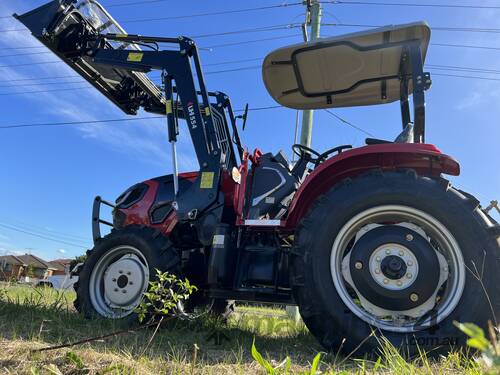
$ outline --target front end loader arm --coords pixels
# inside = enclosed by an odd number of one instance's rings
[[[13,15],[31,31],[34,36],[127,114],[135,115],[140,108],[150,112],[165,114],[169,125],[169,139],[174,151],[177,134],[176,120],[172,114],[175,110],[173,101],[174,87],[182,105],[183,116],[186,120],[200,167],[198,179],[188,191],[179,192],[175,189],[178,220],[194,220],[198,214],[217,204],[219,197],[219,190],[222,153],[217,137],[209,99],[209,94],[206,88],[196,45],[191,39],[183,37],[175,38],[149,37],[134,35],[128,35],[96,0],[75,1],[71,0],[55,0],[23,15]],[[144,74],[153,70],[158,70],[162,72],[164,92]],[[179,49],[160,51],[157,47],[159,43],[175,44]],[[195,67],[197,78],[196,84],[191,66]],[[141,50],[140,45],[145,45],[153,50]],[[176,166],[174,162],[174,175],[176,175]]]

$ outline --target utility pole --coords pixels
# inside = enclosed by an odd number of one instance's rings
[[[306,12],[306,18],[302,29],[303,31],[305,41],[313,41],[320,38],[320,29],[322,13],[321,5],[318,0],[305,0],[304,3],[307,7]],[[300,144],[307,147],[311,147],[312,140],[313,110],[304,110],[302,116],[302,123],[300,140]],[[286,306],[286,311],[290,318],[297,324],[300,320],[300,314],[297,306]],[[311,32],[308,34],[307,26],[311,26]],[[298,122],[298,116],[297,118],[297,124]]]
[[[303,3],[307,6],[306,21],[304,29],[304,36],[306,41],[313,41],[320,38],[320,29],[322,13],[321,5],[318,0],[307,0]],[[309,147],[311,146],[312,138],[312,132],[313,118],[314,110],[303,110],[302,123],[300,142],[303,146]],[[309,36],[307,34],[307,25],[310,25],[311,29]]]

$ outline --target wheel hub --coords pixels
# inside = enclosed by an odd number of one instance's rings
[[[362,296],[372,304],[381,308],[396,311],[403,311],[415,308],[430,298],[437,288],[439,281],[440,266],[436,253],[428,241],[416,232],[407,228],[395,225],[384,225],[373,229],[359,238],[354,245],[351,254],[351,264],[350,268],[353,284]],[[369,264],[369,267],[355,267],[358,263]],[[426,269],[425,275],[419,274],[418,269]],[[417,299],[410,297],[417,294]]]
[[[415,280],[418,274],[419,264],[417,259],[413,252],[408,248],[399,244],[392,243],[383,245],[373,251],[369,261],[370,266],[369,270],[372,278],[383,288],[394,290],[402,290],[410,286]]]
[[[146,269],[137,256],[131,254],[127,254],[109,266],[105,272],[104,277],[104,296],[109,306],[115,308],[127,308],[131,305],[135,304],[137,300],[141,297],[144,287],[147,283],[149,276]]]
[[[384,275],[388,278],[392,280],[397,280],[402,278],[406,273],[406,268],[407,270],[406,263],[399,256],[392,255],[383,259],[381,263],[381,270]]]

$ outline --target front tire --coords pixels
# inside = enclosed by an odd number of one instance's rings
[[[369,352],[380,346],[378,336],[384,335],[393,345],[409,355],[417,354],[420,349],[436,354],[467,345],[465,338],[453,325],[453,321],[473,322],[486,329],[488,320],[495,322],[500,311],[499,280],[499,264],[500,250],[498,225],[487,218],[474,198],[451,187],[446,180],[423,177],[409,171],[405,173],[390,173],[374,172],[340,184],[319,199],[301,223],[296,240],[291,272],[291,279],[294,295],[305,323],[325,348],[336,352],[340,347],[347,354],[357,349],[361,352]]]
[[[114,319],[126,318],[131,320],[135,319],[134,311],[142,301],[143,293],[147,290],[150,281],[156,280],[156,270],[180,275],[180,259],[178,253],[171,244],[168,238],[162,235],[158,230],[142,226],[131,225],[119,230],[114,230],[109,234],[98,241],[93,249],[88,252],[86,260],[79,273],[79,279],[74,288],[77,294],[77,298],[74,304],[77,310],[88,318],[99,317]]]

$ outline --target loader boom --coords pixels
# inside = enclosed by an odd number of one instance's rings
[[[158,70],[162,72],[162,77],[165,101],[165,111],[169,132],[169,140],[174,145],[177,140],[178,129],[176,112],[179,106],[174,106],[174,87],[180,101],[200,167],[199,180],[187,191],[177,196],[178,218],[191,219],[214,203],[218,197],[221,167],[232,168],[236,163],[232,149],[223,150],[223,141],[227,146],[230,142],[230,135],[227,128],[223,129],[216,129],[208,92],[204,80],[197,48],[193,40],[185,37],[173,38],[151,37],[132,35],[107,34],[99,37],[97,44],[102,46],[106,41],[113,40],[130,43],[163,43],[174,44],[178,46],[178,50],[157,50],[136,52],[136,51],[99,48],[90,51],[93,62],[132,71],[147,73],[153,70]],[[193,66],[197,77],[197,82],[194,81]],[[178,174],[174,165],[174,177]],[[176,157],[175,148],[172,157]]]
[[[230,169],[237,165],[233,144],[237,146],[240,157],[243,151],[235,123],[235,117],[228,97],[220,93],[209,93],[206,87],[197,48],[194,41],[186,37],[171,38],[128,35],[95,0],[88,0],[75,3],[67,0],[56,0],[23,15],[13,15],[19,20],[44,44],[127,114],[136,114],[140,108],[152,113],[165,114],[168,125],[168,138],[172,145],[174,165],[174,177],[177,182],[177,174],[175,144],[179,130],[178,119],[185,118],[200,168],[197,180],[190,189],[178,195],[176,200],[178,220],[195,219],[198,212],[203,212],[219,200],[219,189],[221,168]],[[162,87],[155,85],[145,74],[155,70],[162,71]],[[232,128],[230,132],[225,113],[227,108]],[[160,44],[175,48],[160,50]],[[216,97],[216,103],[211,104],[210,97]],[[107,30],[118,31],[111,33],[101,33]],[[92,19],[85,18],[90,11]],[[148,50],[143,50],[138,46],[145,46]],[[98,24],[94,22],[96,18],[100,20]]]

